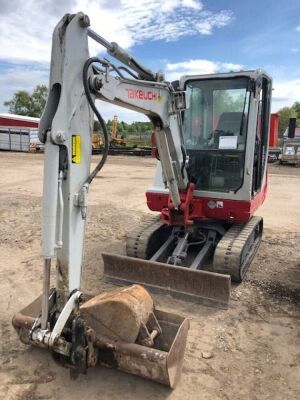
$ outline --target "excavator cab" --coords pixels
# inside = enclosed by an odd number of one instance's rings
[[[196,190],[226,191],[227,192],[236,190],[241,186],[243,179],[246,143],[249,102],[249,91],[247,91],[247,81],[244,77],[239,79],[191,81],[187,83],[186,88],[190,101],[190,108],[184,113],[184,135],[187,152],[189,156],[189,167],[190,179],[196,183]]]
[[[184,113],[183,122],[184,141],[189,160],[188,166],[190,180],[196,184],[194,195],[201,196],[203,192],[216,192],[214,196],[219,196],[219,193],[230,194],[232,200],[240,198],[248,202],[261,188],[266,168],[266,155],[268,144],[268,130],[270,102],[270,79],[264,75],[254,78],[253,73],[222,74],[212,77],[187,78],[184,83],[190,106]],[[252,182],[247,178],[251,170]],[[251,161],[246,163],[246,158]]]

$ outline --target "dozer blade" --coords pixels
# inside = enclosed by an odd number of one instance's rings
[[[177,298],[220,308],[227,308],[230,296],[231,280],[229,275],[219,274],[201,270],[192,270],[188,268],[175,266],[131,257],[103,253],[104,267],[104,276],[107,281],[120,285],[126,285],[134,283],[140,284],[155,293],[165,293]]]

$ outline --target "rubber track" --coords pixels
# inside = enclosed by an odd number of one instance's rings
[[[127,256],[144,259],[147,257],[146,252],[149,238],[157,229],[163,225],[161,221],[159,216],[156,216],[146,221],[128,234],[126,242],[126,250]]]
[[[258,225],[262,224],[262,217],[252,217],[250,221],[245,225],[241,223],[236,223],[230,228],[219,242],[215,251],[213,264],[214,272],[222,273],[231,275],[232,280],[236,282],[240,282],[242,281],[253,258],[259,246],[261,240],[262,230],[261,228],[259,233],[255,238],[255,230]]]

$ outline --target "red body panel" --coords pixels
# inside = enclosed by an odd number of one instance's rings
[[[231,200],[219,198],[214,198],[194,197],[191,201],[191,209],[190,218],[194,220],[209,219],[217,219],[230,222],[242,222],[246,223],[251,217],[257,209],[263,202],[266,196],[267,188],[267,182],[263,189],[249,201],[237,200]],[[169,197],[168,194],[160,193],[146,192],[147,204],[150,210],[160,212],[168,206],[168,201]],[[182,194],[183,199],[186,194]]]
[[[278,139],[279,121],[279,114],[277,113],[273,113],[271,114],[270,125],[269,143],[269,147],[273,148],[277,148],[278,146]]]

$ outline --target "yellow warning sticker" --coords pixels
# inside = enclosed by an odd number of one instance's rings
[[[72,163],[80,164],[81,162],[81,136],[79,135],[72,135]]]

